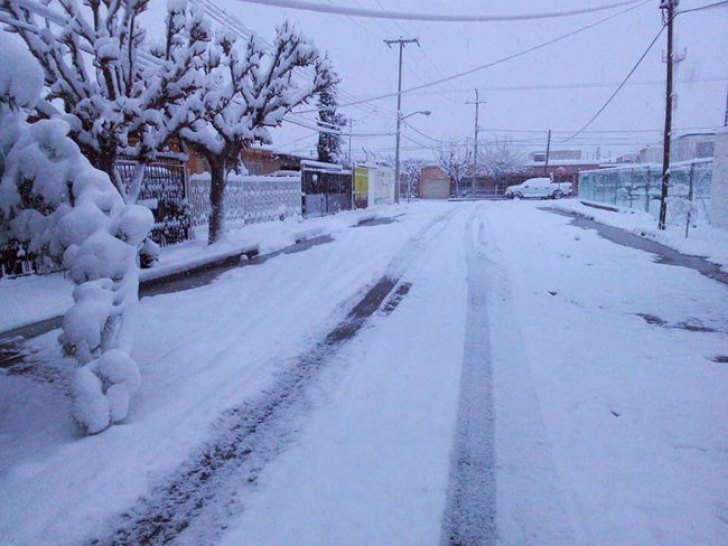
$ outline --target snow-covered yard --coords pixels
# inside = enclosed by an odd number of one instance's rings
[[[655,264],[645,252],[615,245],[530,202],[416,203],[399,209],[394,223],[348,229],[355,221],[337,217],[331,243],[225,273],[208,287],[142,299],[134,356],[144,376],[126,422],[97,436],[79,438],[68,416],[68,370],[74,363],[60,359],[53,332],[32,341],[35,365],[0,377],[0,541],[11,545],[74,544],[97,538],[105,544],[160,507],[174,516],[176,498],[168,485],[185,483],[200,456],[240,435],[233,423],[258,407],[272,408],[249,435],[250,465],[210,467],[214,494],[188,486],[194,508],[173,543],[284,545],[443,544],[451,533],[509,544],[725,544],[728,540],[728,397],[728,316],[728,287],[689,269]],[[350,340],[321,345],[365,293],[384,276],[397,279],[401,301],[385,303]],[[480,458],[479,487],[469,487],[461,463],[463,457]],[[297,376],[290,373],[313,359],[317,366]],[[287,402],[264,405],[282,392]]]

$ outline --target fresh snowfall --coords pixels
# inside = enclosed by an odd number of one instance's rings
[[[153,50],[145,64],[120,54],[145,40],[134,20],[94,26],[114,35],[95,36],[80,12],[68,16],[60,36],[34,24],[25,0],[2,0],[3,14],[12,12],[17,36],[0,35],[0,244],[17,239],[64,271],[0,281],[0,545],[381,546],[572,545],[728,545],[728,233],[697,223],[686,240],[683,226],[660,231],[647,213],[599,210],[572,199],[556,201],[416,201],[303,220],[297,216],[237,229],[224,222],[224,185],[244,146],[265,143],[291,110],[339,81],[329,60],[287,23],[279,27],[271,47],[252,37],[241,54],[227,33],[214,32],[185,1],[171,1],[166,45]],[[211,167],[211,222],[191,240],[159,250],[147,237],[153,222],[150,210],[136,203],[144,169],[139,166],[128,182],[107,170],[120,151],[135,152],[142,166],[171,133],[179,134],[200,149]],[[259,254],[144,291],[139,301],[139,283],[239,254],[241,249],[258,248]],[[97,93],[102,80],[81,75],[84,67],[107,73],[114,101]],[[66,102],[66,115],[28,117],[59,99]],[[156,266],[139,274],[139,249],[158,259]],[[313,75],[306,84],[296,84],[295,73],[306,67]],[[142,13],[147,1],[126,2]]]
[[[418,203],[380,209],[376,220],[360,211],[306,223],[286,222],[257,229],[267,254],[306,228],[329,242],[228,270],[206,286],[142,299],[138,309],[137,341],[131,354],[144,377],[124,421],[100,435],[80,437],[69,414],[72,376],[57,344],[58,330],[28,341],[26,364],[0,374],[0,496],[3,500],[0,533],[3,544],[225,544],[230,545],[515,544],[725,544],[728,540],[728,397],[728,292],[726,285],[686,267],[656,263],[654,255],[609,241],[538,202]],[[8,297],[16,280],[0,283],[8,315],[15,306],[45,307],[38,278],[40,298],[25,288],[25,299]],[[561,209],[587,210],[565,201]]]

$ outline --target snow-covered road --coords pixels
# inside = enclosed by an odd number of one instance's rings
[[[723,544],[728,542],[728,366],[720,362],[728,353],[728,288],[691,270],[653,263],[649,254],[610,243],[529,201],[492,203],[416,203],[395,223],[348,229],[336,234],[333,242],[228,273],[208,287],[145,299],[139,309],[141,326],[134,356],[142,366],[143,384],[128,423],[94,437],[78,439],[67,416],[66,373],[59,370],[51,333],[38,342],[39,373],[0,376],[0,498],[6,508],[0,516],[0,542],[11,544],[137,543],[254,545],[649,544]],[[380,309],[351,327],[356,306],[382,279],[389,279]]]

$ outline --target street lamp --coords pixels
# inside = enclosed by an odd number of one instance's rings
[[[401,122],[410,117],[419,114],[430,116],[432,111],[426,110],[421,111],[417,111],[403,116],[399,110],[397,113],[396,140],[395,157],[395,202],[399,204],[400,198],[400,149],[401,127]],[[409,193],[408,198],[409,200]]]

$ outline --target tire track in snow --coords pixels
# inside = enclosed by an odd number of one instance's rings
[[[495,544],[497,539],[496,518],[495,440],[495,416],[493,400],[493,372],[490,358],[489,327],[487,308],[487,286],[484,226],[482,220],[478,223],[476,239],[473,239],[473,227],[480,208],[477,208],[468,219],[465,236],[468,288],[464,359],[462,369],[457,425],[452,456],[449,488],[440,541],[441,546],[481,546]]]
[[[332,364],[339,349],[358,332],[372,314],[376,312],[393,292],[390,301],[404,296],[405,289],[394,291],[408,266],[445,228],[458,209],[454,208],[445,214],[434,218],[403,246],[390,263],[383,277],[367,292],[341,323],[309,351],[296,359],[279,374],[273,386],[256,397],[226,412],[215,425],[212,439],[203,446],[163,483],[156,487],[129,510],[110,522],[111,531],[106,535],[89,541],[93,546],[112,545],[149,545],[174,543],[196,545],[213,544],[225,529],[228,521],[244,510],[244,497],[255,490],[258,475],[266,464],[288,448],[303,425],[306,415],[314,406],[319,375],[325,366]]]

